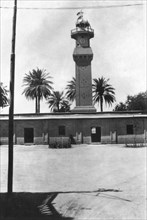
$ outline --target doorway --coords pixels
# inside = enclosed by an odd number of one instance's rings
[[[24,143],[33,143],[34,141],[34,129],[32,128],[24,128]]]
[[[101,127],[92,127],[91,130],[91,141],[94,142],[101,142]]]

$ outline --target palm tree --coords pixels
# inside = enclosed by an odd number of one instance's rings
[[[23,86],[26,86],[22,94],[25,94],[25,96],[27,99],[31,99],[36,101],[36,113],[40,113],[40,100],[44,98],[43,97],[46,99],[51,93],[52,88],[51,83],[52,85],[52,81],[49,80],[52,78],[49,74],[50,73],[46,73],[46,70],[37,68],[37,70],[33,69],[31,73],[30,71],[29,74],[25,74],[25,76],[23,80]]]
[[[76,94],[76,80],[74,76],[71,81],[68,81],[68,84],[66,88],[67,91],[65,95],[66,95],[67,99],[73,102],[75,100]]]
[[[102,78],[95,79],[97,78],[93,79],[94,83],[92,86],[93,90],[93,98],[94,104],[96,103],[100,103],[100,109],[102,113],[103,111],[103,102],[105,101],[106,104],[111,105],[115,100],[115,95],[114,97],[115,93],[114,91],[115,89],[109,84],[108,83],[109,79],[106,80],[104,77],[100,77]]]
[[[48,101],[49,107],[54,112],[68,112],[70,109],[70,105],[67,99],[66,100],[63,94],[63,92],[56,91],[52,91],[54,92],[48,97]]]
[[[8,99],[7,97],[8,93],[8,89],[7,91],[6,86],[3,86],[3,83],[0,83],[0,107],[3,107],[1,108],[8,106]]]

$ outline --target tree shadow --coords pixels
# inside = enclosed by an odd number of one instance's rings
[[[101,189],[90,191],[60,191],[45,193],[39,193],[19,192],[17,193],[15,192],[10,195],[6,193],[0,193],[0,219],[13,220],[23,220],[27,219],[34,220],[32,219],[39,220],[45,219],[52,220],[71,220],[75,218],[64,216],[57,210],[52,202],[59,194],[72,194],[80,193],[78,194],[91,193],[96,193],[95,197],[96,196],[100,196],[98,195],[103,194],[102,196],[111,199],[120,199],[126,201],[130,201],[113,195],[108,195],[103,193],[110,192],[122,192],[119,190],[111,189],[107,189],[101,188]]]

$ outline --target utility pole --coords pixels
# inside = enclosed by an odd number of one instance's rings
[[[13,143],[14,125],[13,115],[14,113],[14,90],[15,72],[15,47],[16,29],[16,25],[17,7],[17,0],[14,0],[14,12],[13,16],[12,33],[12,45],[11,49],[10,66],[10,98],[9,115],[9,141],[8,158],[8,194],[11,194],[13,190]]]

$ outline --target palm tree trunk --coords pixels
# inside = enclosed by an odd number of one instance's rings
[[[40,113],[40,97],[38,95],[38,113]]]
[[[57,104],[57,110],[59,113],[59,104]]]
[[[100,107],[102,113],[103,111],[103,98],[101,96],[100,101]]]
[[[35,100],[35,112],[38,113],[38,99],[36,95]]]
[[[37,113],[40,113],[40,88],[38,88],[38,94],[37,99],[38,97],[37,109]]]

